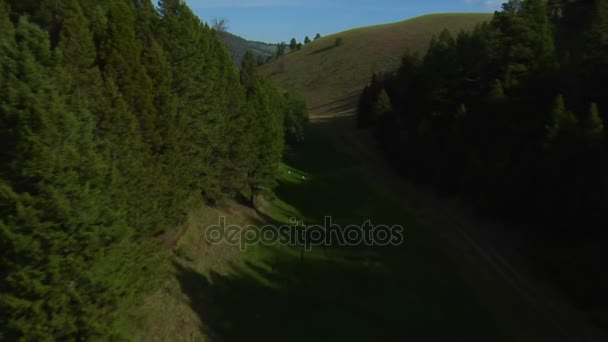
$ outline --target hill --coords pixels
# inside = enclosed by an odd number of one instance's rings
[[[274,55],[276,51],[276,45],[255,41],[250,41],[228,32],[221,32],[220,36],[226,45],[230,54],[232,57],[236,65],[240,68],[243,57],[248,50],[250,50],[257,56],[261,56],[265,60],[269,57]]]
[[[307,97],[312,112],[316,113],[333,107],[337,108],[351,103],[370,79],[372,73],[394,70],[399,64],[401,57],[407,48],[423,52],[427,49],[432,36],[439,33],[445,28],[453,32],[471,29],[481,22],[491,19],[492,13],[455,13],[453,14],[435,14],[423,16],[400,22],[355,29],[330,35],[305,45],[302,50],[287,54],[283,62],[277,61],[264,66],[261,70],[270,75],[282,87],[287,89],[296,88]],[[343,45],[334,48],[334,43],[337,37],[343,38]]]

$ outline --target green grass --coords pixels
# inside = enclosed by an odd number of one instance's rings
[[[412,215],[383,194],[362,174],[356,162],[333,148],[323,129],[315,125],[310,133],[306,144],[290,151],[282,168],[276,197],[268,202],[262,215],[231,220],[236,222],[284,224],[292,217],[312,222],[322,222],[325,215],[332,215],[340,225],[359,224],[370,218],[374,223],[399,224],[406,227],[406,242],[400,247],[315,247],[312,252],[302,253],[302,247],[257,245],[238,257],[229,252],[232,262],[227,261],[216,267],[199,264],[211,256],[202,257],[205,247],[195,251],[193,242],[201,237],[195,233],[187,233],[181,240],[186,244],[181,254],[193,256],[194,260],[179,259],[174,263],[175,276],[168,288],[150,299],[146,308],[155,312],[155,318],[148,325],[154,332],[146,334],[141,340],[282,341],[332,341],[449,340],[456,336],[462,340],[499,341],[502,337],[491,318],[478,302],[475,294],[465,284],[433,237],[418,228]]]
[[[335,109],[348,104],[369,81],[373,72],[394,71],[398,66],[402,56],[407,48],[417,51],[425,52],[433,35],[437,34],[446,28],[455,33],[463,29],[470,29],[481,22],[491,19],[492,13],[453,13],[428,15],[396,23],[354,29],[324,37],[304,46],[301,50],[284,56],[284,63],[274,62],[263,67],[263,71],[272,75],[276,82],[285,89],[297,89],[305,94],[314,113],[330,108]],[[337,37],[343,38],[344,45],[337,47],[333,47]]]

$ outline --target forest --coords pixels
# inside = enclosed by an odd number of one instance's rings
[[[250,53],[246,55],[239,73],[217,32],[199,19],[182,0],[161,0],[156,8],[150,1],[130,0],[91,1],[87,0],[0,0],[0,304],[0,340],[65,340],[112,339],[118,319],[141,293],[161,282],[157,236],[180,225],[191,208],[234,200],[250,204],[272,188],[286,138],[300,140],[305,105],[296,93],[284,94],[257,70],[257,59]]]
[[[375,74],[359,99],[357,125],[362,129],[372,127],[386,156],[402,175],[419,183],[432,185],[441,194],[458,194],[470,199],[481,214],[518,224],[537,249],[553,251],[552,261],[542,266],[558,282],[585,308],[600,307],[606,300],[604,289],[608,285],[602,263],[606,256],[605,245],[608,241],[608,160],[605,124],[608,119],[608,98],[606,93],[608,78],[608,0],[571,1],[510,0],[491,19],[471,32],[461,32],[455,38],[447,30],[434,37],[424,57],[408,50],[404,55],[399,70],[393,73]]]

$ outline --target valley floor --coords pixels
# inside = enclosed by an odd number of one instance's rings
[[[237,205],[225,210],[206,209],[194,215],[173,246],[173,273],[165,287],[152,295],[133,313],[138,319],[138,338],[143,341],[393,341],[440,341],[451,340],[474,341],[590,341],[601,335],[586,324],[586,319],[566,306],[550,292],[539,295],[538,286],[525,280],[494,250],[480,243],[484,238],[465,227],[460,217],[456,218],[422,190],[400,180],[370,149],[365,134],[352,132],[352,117],[332,115],[315,119],[304,144],[289,151],[282,166],[276,197],[263,204],[258,212]],[[304,254],[301,247],[257,245],[242,254],[237,246],[208,244],[204,240],[205,228],[217,223],[217,216],[226,216],[229,224],[289,224],[292,217],[311,223],[321,223],[328,214],[339,225],[360,224],[369,219],[375,224],[401,225],[405,227],[405,242],[399,247],[318,247]]]

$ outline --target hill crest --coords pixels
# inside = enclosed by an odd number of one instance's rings
[[[454,34],[462,30],[469,30],[484,21],[491,19],[492,13],[442,13],[440,14],[430,14],[398,22],[357,28],[329,35],[305,45],[302,49],[285,55],[283,61],[276,61],[262,67],[263,71],[268,74],[284,89],[297,89],[307,97],[309,106],[313,114],[332,109],[339,109],[353,103],[363,87],[367,84],[373,73],[392,71],[397,68],[405,51],[409,48],[416,51],[425,52],[433,35],[437,34],[446,28]],[[337,47],[334,46],[336,38],[342,38],[343,44]]]

